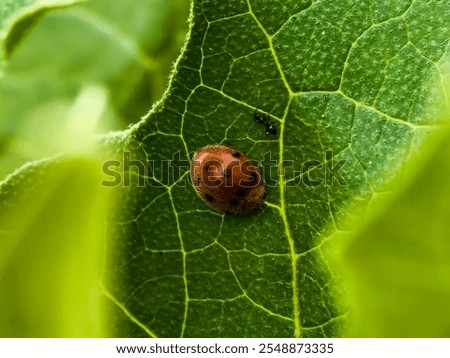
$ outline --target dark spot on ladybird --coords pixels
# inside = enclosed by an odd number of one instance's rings
[[[251,180],[252,182],[256,182],[258,178],[257,174],[254,172],[253,172],[249,175],[251,176]]]
[[[214,198],[209,194],[205,194],[205,197],[207,201],[212,202],[214,201]]]
[[[206,165],[205,167],[206,171],[210,171],[209,170],[211,166],[210,165]]]
[[[223,172],[223,176],[226,178],[230,178],[231,176],[231,170],[229,169],[225,169]]]
[[[245,191],[243,189],[239,189],[236,191],[236,195],[240,197],[244,197],[245,195]]]
[[[241,157],[241,153],[237,151],[238,152],[235,152],[231,155],[235,158],[240,158]]]
[[[229,201],[230,205],[235,206],[237,206],[239,203],[239,201],[235,199],[233,199]]]

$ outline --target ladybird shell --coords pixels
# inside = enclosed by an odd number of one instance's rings
[[[218,145],[211,145],[203,148],[196,153],[191,164],[191,178],[195,189],[199,196],[211,207],[227,214],[238,214],[260,208],[264,201],[265,197],[265,185],[262,179],[261,173],[257,165],[243,152],[228,146]]]

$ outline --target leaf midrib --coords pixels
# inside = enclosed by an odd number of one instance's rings
[[[287,81],[278,58],[272,42],[272,38],[258,19],[253,11],[250,0],[247,0],[248,9],[250,14],[264,35],[268,43],[269,48],[283,83],[287,90],[289,95],[289,98],[284,111],[283,116],[280,121],[279,150],[278,180],[278,184],[280,196],[280,206],[278,208],[283,224],[289,247],[292,276],[292,298],[293,308],[294,334],[296,338],[301,337],[300,308],[298,293],[297,260],[297,253],[295,249],[295,245],[290,226],[287,217],[287,209],[285,197],[285,191],[286,189],[284,177],[284,135],[286,120],[290,105],[294,94]]]

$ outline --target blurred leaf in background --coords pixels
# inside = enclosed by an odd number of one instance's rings
[[[419,152],[413,156],[401,175],[390,184],[391,192],[386,195],[382,195],[369,206],[366,220],[352,225],[356,233],[331,240],[330,245],[336,249],[329,257],[333,260],[340,259],[336,264],[344,268],[344,276],[350,294],[347,298],[352,309],[348,336],[356,337],[450,337],[450,161],[450,114],[447,99],[450,91],[446,90],[448,94],[439,100],[443,108],[441,115],[442,127],[427,140]]]
[[[63,133],[71,130],[67,126],[68,117],[73,124],[72,107],[80,96],[86,98],[86,93],[94,94],[91,101],[101,112],[94,129],[95,133],[105,133],[111,130],[123,129],[145,115],[155,100],[160,98],[167,85],[168,75],[178,54],[187,29],[188,0],[135,0],[131,2],[95,0],[61,9],[58,1],[56,10],[48,11],[49,2],[36,1],[30,16],[47,10],[38,23],[8,54],[8,63],[0,82],[0,178],[4,177],[16,168],[30,160],[41,159],[66,150],[66,141],[61,139]],[[22,28],[17,24],[13,29],[22,34]],[[29,6],[19,13],[24,17]],[[11,3],[20,8],[20,1]],[[31,22],[26,16],[23,22]]]
[[[107,198],[99,183],[101,179],[98,161],[84,158],[74,158],[50,162],[32,164],[13,180],[1,186],[0,209],[0,337],[90,337],[103,335],[100,316],[101,310],[98,305],[99,279],[103,265],[104,246],[105,242],[103,217],[105,216]],[[24,190],[20,191],[14,185],[18,180]]]

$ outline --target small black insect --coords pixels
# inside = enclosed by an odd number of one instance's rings
[[[270,118],[270,114],[266,114],[260,113],[256,109],[253,115],[253,119],[257,122],[266,126],[265,130],[265,134],[268,135],[275,135],[277,134],[277,130],[273,123],[271,123]]]

